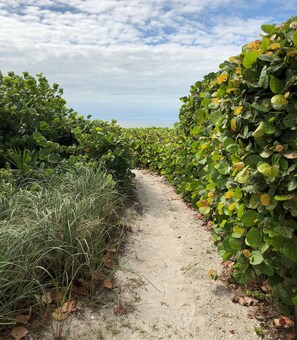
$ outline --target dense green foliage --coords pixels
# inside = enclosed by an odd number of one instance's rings
[[[278,27],[267,25],[261,26],[265,34],[261,39],[244,46],[240,55],[231,58],[220,65],[220,71],[208,75],[191,87],[189,96],[181,98],[184,103],[180,112],[180,122],[177,127],[178,136],[173,143],[172,154],[161,141],[171,136],[160,138],[158,142],[153,138],[150,147],[141,146],[146,152],[151,149],[161,150],[161,154],[156,156],[154,152],[146,155],[147,159],[153,158],[163,164],[156,167],[152,161],[154,169],[160,169],[201,212],[213,221],[213,240],[224,260],[234,258],[233,274],[237,281],[244,283],[258,279],[262,280],[267,279],[274,288],[274,292],[287,305],[297,305],[297,178],[297,18],[291,18],[288,22]]]
[[[25,72],[20,77],[11,72],[6,76],[0,75],[0,168],[4,166],[7,160],[16,168],[26,175],[33,169],[42,167],[48,173],[52,173],[51,169],[61,162],[71,164],[81,162],[85,164],[94,165],[99,161],[113,174],[116,179],[123,179],[129,175],[130,159],[127,146],[121,134],[121,128],[112,121],[111,123],[95,120],[86,119],[65,106],[66,102],[62,97],[63,91],[56,83],[51,87],[45,77],[40,74],[36,79]]]
[[[50,290],[63,290],[64,294],[59,304],[70,298],[75,284],[87,292],[98,286],[107,268],[112,269],[111,259],[106,258],[108,244],[116,250],[121,234],[120,221],[123,214],[123,198],[119,191],[127,193],[131,177],[131,159],[127,143],[121,128],[112,121],[111,123],[95,120],[86,119],[65,106],[66,102],[62,97],[63,91],[56,83],[51,87],[45,77],[38,75],[36,79],[25,72],[20,77],[11,72],[6,76],[0,75],[0,287],[0,325],[15,323],[15,317],[30,307],[34,307],[34,313],[45,308],[51,308],[41,297]]]

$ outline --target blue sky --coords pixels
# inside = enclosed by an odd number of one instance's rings
[[[251,1],[235,0],[214,0],[210,1],[196,0],[52,0],[0,0],[0,69],[4,74],[9,71],[19,73],[26,71],[34,75],[42,71],[51,83],[56,82],[63,88],[68,107],[72,107],[82,115],[90,114],[95,118],[106,120],[117,119],[119,123],[126,126],[165,125],[170,126],[177,120],[181,103],[178,98],[188,94],[191,85],[208,73],[217,70],[219,64],[230,56],[240,53],[241,46],[250,41],[257,39],[262,24],[267,23],[279,24],[297,14],[297,0],[255,0]]]

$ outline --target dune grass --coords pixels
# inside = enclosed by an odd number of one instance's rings
[[[22,186],[0,197],[0,325],[13,323],[16,315],[26,312],[31,305],[36,312],[42,308],[40,297],[47,289],[55,287],[67,287],[70,293],[73,281],[79,279],[90,280],[101,272],[104,265],[104,250],[107,244],[118,242],[121,233],[119,223],[123,206],[123,198],[118,194],[111,176],[106,174],[101,168],[93,169],[82,167],[75,169],[66,169],[58,171],[49,178],[44,178],[37,181],[28,179]]]

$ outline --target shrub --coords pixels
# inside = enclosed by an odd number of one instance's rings
[[[189,138],[194,155],[191,160],[195,169],[196,177],[186,185],[194,202],[203,214],[213,219],[213,239],[223,260],[234,258],[233,276],[241,283],[246,283],[257,278],[266,279],[274,286],[275,293],[288,305],[297,305],[297,233],[297,198],[296,194],[297,124],[297,62],[297,17],[278,27],[263,24],[262,29],[266,33],[262,38],[244,46],[240,55],[231,58],[220,65],[221,71],[209,75],[191,87],[190,97],[182,97],[184,103],[180,115],[180,126]]]

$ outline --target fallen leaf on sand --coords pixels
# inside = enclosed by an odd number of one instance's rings
[[[57,321],[63,321],[67,318],[69,314],[68,312],[64,312],[62,311],[62,307],[58,307],[60,308],[55,309],[52,314],[53,319]]]
[[[208,277],[210,277],[212,279],[216,280],[218,278],[217,271],[214,269],[210,269],[208,272]]]
[[[113,309],[113,311],[115,315],[122,315],[127,313],[127,309],[120,303]]]
[[[251,306],[256,304],[257,302],[258,304],[258,300],[254,299],[250,297],[244,296],[240,296],[236,295],[232,298],[232,302],[237,303],[238,303],[243,306]]]
[[[66,302],[62,305],[61,310],[63,312],[70,313],[76,311],[76,302],[73,300]]]
[[[277,328],[284,328],[288,329],[289,328],[293,328],[294,326],[294,321],[289,318],[285,316],[281,316],[280,318],[276,319],[273,320],[274,326]]]
[[[11,332],[11,336],[16,340],[20,340],[27,335],[28,331],[25,327],[21,326],[20,326],[13,328]]]
[[[112,289],[113,285],[111,281],[109,280],[105,280],[103,284],[103,287],[107,289]]]

